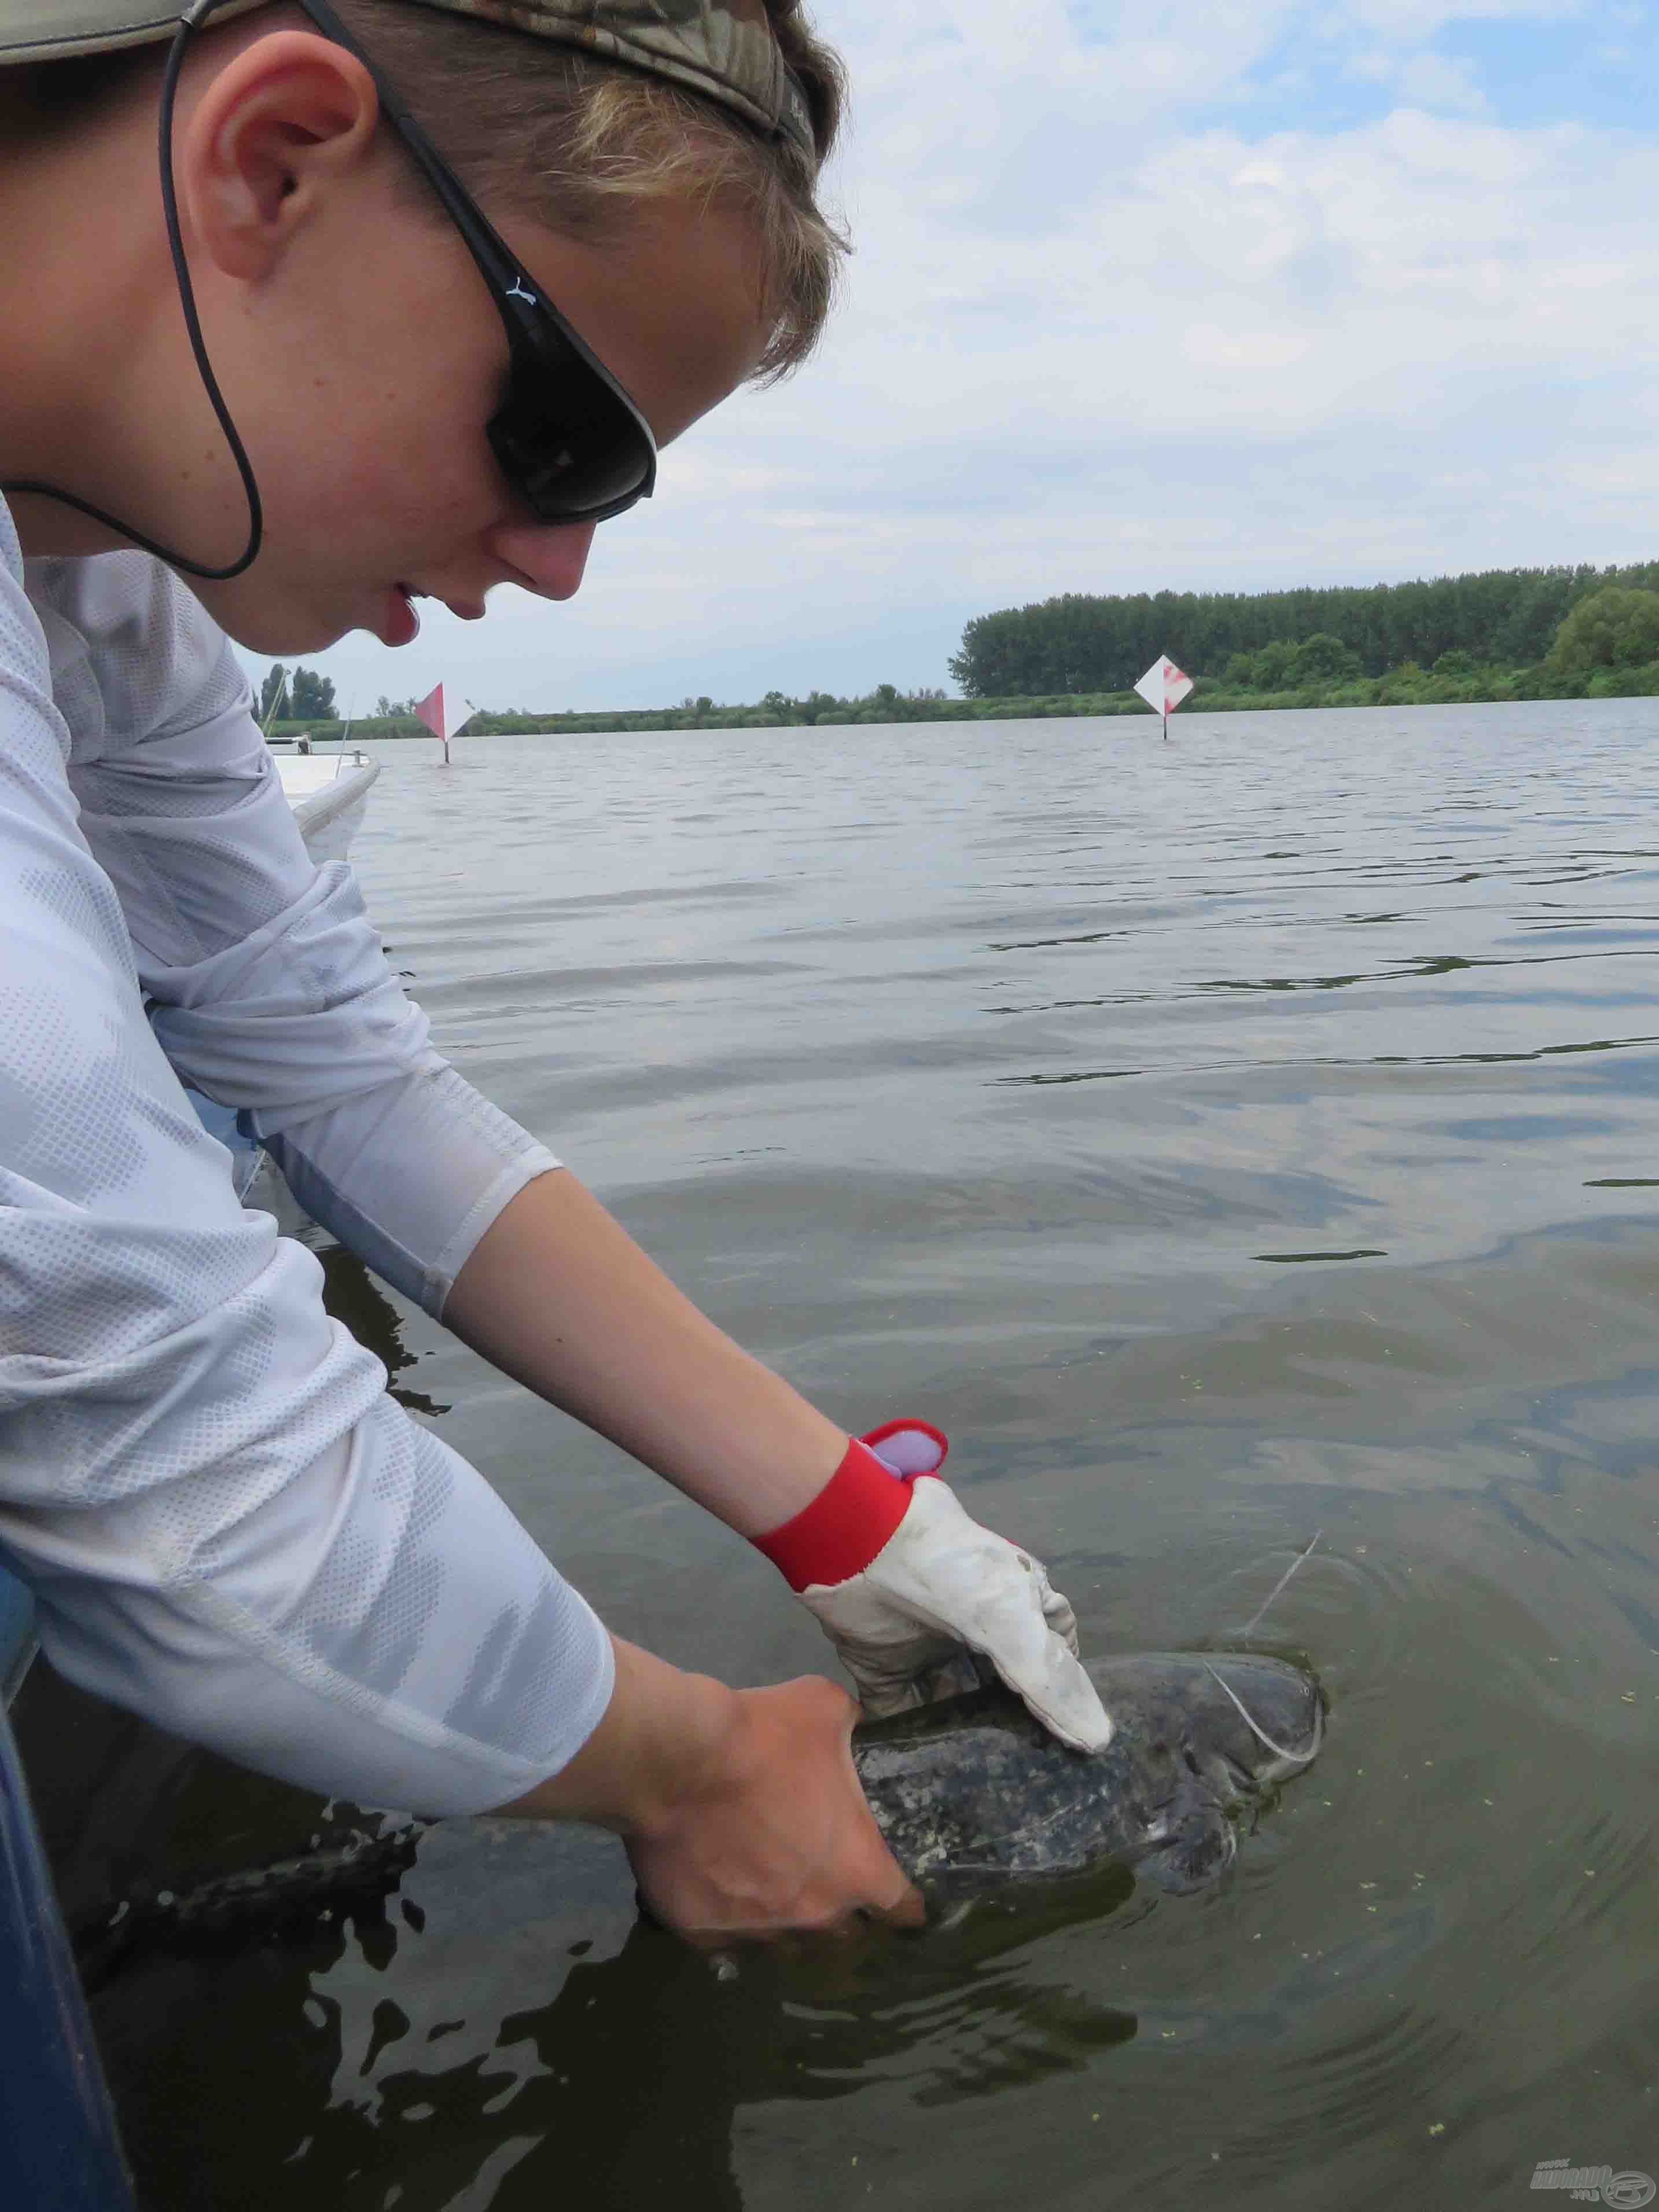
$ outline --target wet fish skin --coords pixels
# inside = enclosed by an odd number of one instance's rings
[[[1250,1654],[1149,1654],[1109,1658],[1089,1667],[1115,1727],[1112,1744],[1098,1756],[1067,1751],[1000,1686],[947,1699],[855,1732],[853,1759],[878,1824],[902,1865],[939,1902],[1083,1873],[1111,1863],[1135,1868],[1172,1891],[1200,1889],[1225,1870],[1237,1848],[1229,1809],[1250,1804],[1315,1756],[1322,1736],[1322,1698],[1313,1678],[1281,1661]],[[295,1857],[125,1899],[75,1932],[82,1973],[98,1980],[143,1950],[213,1949],[314,1930],[335,1911],[377,1912],[415,1862],[428,1822],[413,1821],[376,1836],[358,1832]],[[572,1837],[556,1825],[537,1838],[517,1834],[520,1848],[544,1848],[550,1887],[568,1880]],[[1226,1683],[1266,1735],[1291,1757],[1281,1759],[1262,1744],[1220,1685]],[[523,1831],[530,1824],[481,1822],[476,1826]]]
[[[886,1842],[910,1877],[937,1899],[1086,1872],[1107,1862],[1130,1866],[1173,1893],[1194,1892],[1218,1878],[1237,1855],[1237,1830],[1230,1812],[1256,1803],[1279,1782],[1303,1771],[1317,1753],[1322,1736],[1323,1702],[1313,1677],[1283,1661],[1255,1654],[1146,1653],[1109,1657],[1088,1668],[1115,1725],[1112,1743],[1099,1755],[1067,1750],[1000,1686],[860,1729],[854,1740],[854,1765]]]

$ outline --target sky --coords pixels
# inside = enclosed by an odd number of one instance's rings
[[[475,626],[428,607],[420,639],[396,654],[361,634],[314,659],[356,712],[450,681],[479,706],[550,710],[793,694],[952,685],[946,665],[972,616],[1066,592],[1261,589],[1301,582],[1371,582],[1486,567],[1659,556],[1659,10],[1648,0],[816,0],[817,23],[843,51],[854,81],[853,126],[830,183],[856,240],[842,309],[818,356],[783,386],[739,394],[664,454],[655,499],[602,527],[581,594],[559,607],[504,588]]]

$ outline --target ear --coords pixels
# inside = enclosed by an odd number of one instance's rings
[[[267,276],[331,187],[366,165],[374,151],[380,107],[372,79],[356,58],[318,35],[296,31],[275,33],[245,46],[204,80],[187,118],[174,124],[174,178],[185,232],[226,276],[252,282]]]

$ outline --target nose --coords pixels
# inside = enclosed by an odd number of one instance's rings
[[[488,536],[488,550],[495,559],[514,570],[524,587],[554,600],[572,599],[580,586],[597,526],[591,524],[550,526],[513,523],[499,526]]]

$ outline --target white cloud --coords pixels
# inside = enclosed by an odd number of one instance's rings
[[[1387,87],[1402,104],[1445,112],[1483,114],[1489,106],[1471,62],[1426,50],[1401,53],[1372,48],[1356,55],[1348,66],[1351,76]]]
[[[1396,45],[1424,44],[1451,26],[1474,21],[1521,23],[1559,22],[1583,19],[1595,13],[1595,0],[1342,0],[1333,13],[1337,21]]]
[[[327,664],[363,702],[453,674],[476,698],[530,704],[635,702],[696,693],[939,681],[968,615],[1065,589],[1216,587],[1561,559],[1633,557],[1659,550],[1651,382],[1659,360],[1659,301],[1650,281],[1659,149],[1571,124],[1518,131],[1464,112],[1479,88],[1423,43],[1455,19],[1564,15],[1565,8],[1351,1],[1317,15],[1329,71],[1369,52],[1402,104],[1358,128],[1262,131],[1218,109],[1312,20],[1295,5],[1184,0],[1163,9],[850,0],[833,12],[858,86],[858,125],[840,175],[860,241],[845,313],[817,362],[782,390],[740,396],[667,455],[653,507],[607,528],[583,596],[557,611],[505,594],[481,631],[437,618],[405,656],[354,641]]]

